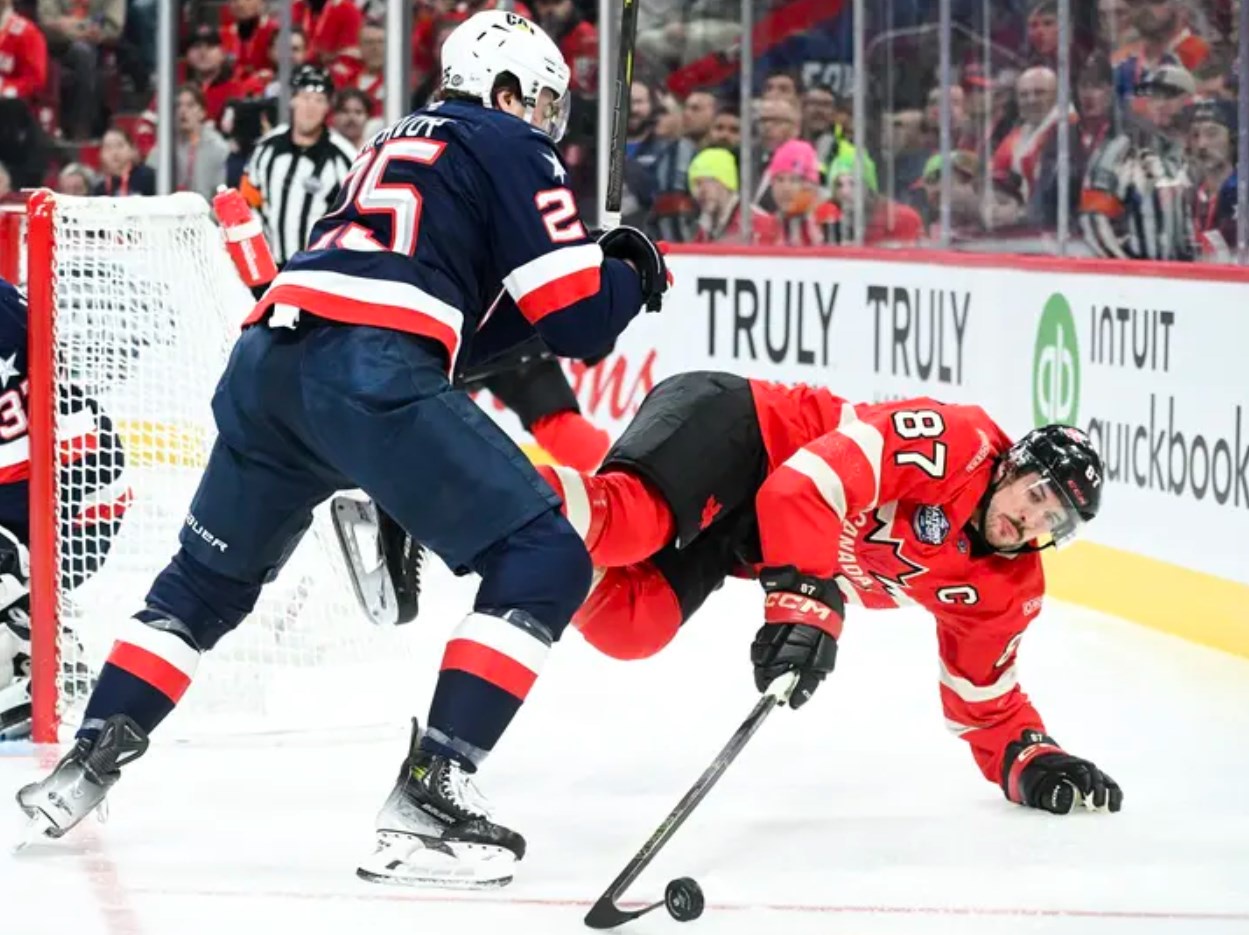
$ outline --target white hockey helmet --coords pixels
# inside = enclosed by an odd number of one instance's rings
[[[442,86],[447,90],[468,94],[480,99],[484,106],[493,107],[492,90],[499,74],[509,73],[519,81],[526,110],[525,119],[532,124],[541,90],[548,89],[554,97],[554,102],[536,125],[557,141],[562,138],[568,119],[570,106],[569,91],[570,71],[557,45],[533,22],[514,13],[500,10],[487,10],[472,15],[449,35],[441,48]]]

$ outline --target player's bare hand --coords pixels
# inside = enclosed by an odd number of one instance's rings
[[[1066,753],[1048,737],[1035,731],[1025,731],[1022,739],[1008,745],[1003,787],[1008,798],[1018,803],[1059,815],[1069,814],[1081,806],[1090,811],[1117,812],[1121,809],[1123,797],[1122,789],[1111,777],[1090,761]]]

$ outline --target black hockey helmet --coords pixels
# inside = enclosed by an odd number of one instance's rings
[[[1083,524],[1093,519],[1099,511],[1104,475],[1102,460],[1085,433],[1074,427],[1058,424],[1052,424],[1032,430],[1002,454],[1001,463],[1005,470],[999,483],[1023,476],[1036,475],[1053,490],[1066,509],[1066,517],[1056,522],[1052,532],[1054,544],[1060,546],[1071,540]]]
[[[291,89],[293,94],[303,90],[309,90],[323,93],[329,97],[334,95],[334,83],[328,71],[315,65],[305,64],[296,69],[291,80]]]

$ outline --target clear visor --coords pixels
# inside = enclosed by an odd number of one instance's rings
[[[560,97],[555,97],[555,91],[544,87],[539,94],[536,103],[528,108],[527,118],[529,122],[549,135],[555,143],[561,141],[567,128],[572,107],[571,96],[567,88]]]
[[[1027,506],[1027,528],[1019,531],[1043,546],[1052,542],[1056,548],[1062,548],[1076,538],[1084,524],[1084,520],[1064,492],[1045,475],[1034,475],[1024,489]]]

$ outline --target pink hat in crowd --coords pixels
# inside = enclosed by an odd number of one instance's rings
[[[794,139],[786,142],[779,147],[773,156],[767,170],[770,177],[786,174],[798,176],[812,183],[818,183],[820,176],[818,156],[812,144],[804,140]]]

